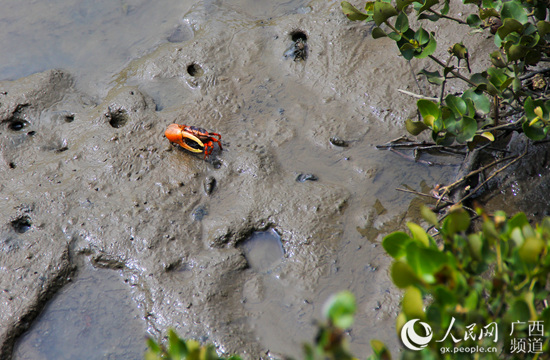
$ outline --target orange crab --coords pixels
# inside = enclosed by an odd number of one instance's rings
[[[221,151],[222,150],[221,139],[221,135],[217,133],[210,133],[204,129],[199,127],[174,124],[170,124],[165,132],[165,135],[169,141],[178,144],[187,150],[197,153],[204,152],[204,159],[211,154],[214,147],[213,142],[217,143]]]

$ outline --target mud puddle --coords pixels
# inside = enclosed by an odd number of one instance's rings
[[[404,135],[403,121],[415,116],[414,103],[396,91],[415,87],[411,72],[389,41],[372,39],[363,24],[350,24],[336,1],[253,2],[205,1],[155,8],[153,2],[115,3],[97,9],[114,13],[126,9],[129,20],[149,35],[129,30],[121,38],[125,46],[111,45],[112,65],[105,65],[105,58],[80,65],[76,60],[51,66],[68,68],[72,71],[49,71],[12,82],[1,82],[0,107],[0,192],[5,205],[0,208],[1,264],[7,276],[0,277],[0,288],[10,289],[0,300],[7,310],[0,315],[2,354],[10,354],[14,339],[26,329],[52,293],[64,285],[77,257],[83,255],[91,262],[122,272],[147,334],[160,338],[173,326],[184,337],[213,342],[221,353],[242,353],[251,359],[269,354],[288,354],[300,359],[302,342],[312,341],[324,301],[335,292],[347,288],[357,295],[359,310],[351,335],[353,349],[362,358],[371,352],[369,341],[376,337],[399,349],[393,328],[401,294],[389,282],[388,259],[379,243],[383,235],[403,227],[405,220],[418,220],[420,199],[394,190],[400,186],[424,191],[453,178],[457,166],[427,166],[374,146]],[[162,134],[169,123],[199,126],[222,135],[223,148],[206,160],[169,144]],[[251,233],[274,230],[280,237],[284,258],[268,270],[255,271],[254,261],[241,245]],[[102,50],[102,34],[119,21],[106,15],[105,22],[87,27],[92,43]],[[30,331],[21,341],[39,342],[41,336]],[[94,338],[95,345],[110,344],[110,339]],[[107,327],[111,307],[99,322]],[[126,334],[141,342],[143,335]],[[13,70],[13,78],[26,74]],[[129,41],[130,33],[142,35]],[[151,12],[151,21],[141,20]]]
[[[272,230],[270,231],[266,231],[256,232],[243,242],[242,247],[248,263],[254,271],[263,272],[267,272],[277,265],[281,263],[284,255],[284,250],[281,243],[279,234]]]
[[[84,266],[74,279],[60,291],[56,295],[45,308],[29,330],[18,342],[13,358],[17,360],[60,359],[104,359],[108,358],[119,359],[142,359],[146,348],[143,341],[145,328],[127,286],[119,274],[115,271]]]

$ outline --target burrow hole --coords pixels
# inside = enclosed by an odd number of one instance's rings
[[[109,120],[109,124],[114,128],[120,128],[124,126],[128,121],[128,115],[125,110],[121,109],[117,109],[119,110],[110,110],[106,115]]]
[[[29,123],[25,120],[17,118],[12,118],[7,121],[8,122],[7,126],[9,130],[14,131],[16,132],[21,131],[27,127],[28,127]]]
[[[187,70],[188,74],[194,77],[199,77],[203,75],[204,73],[204,71],[201,66],[195,63],[191,63],[193,64],[188,65]]]
[[[21,234],[24,233],[30,229],[32,225],[31,221],[29,216],[25,215],[17,218],[10,223],[12,227],[16,232]]]
[[[297,42],[299,40],[305,42],[307,41],[307,37],[306,33],[300,30],[294,30],[289,34],[293,42]]]

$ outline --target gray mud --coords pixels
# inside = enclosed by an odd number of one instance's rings
[[[218,1],[194,5],[179,23],[189,25],[192,39],[175,31],[170,41],[129,63],[106,88],[92,88],[93,97],[68,71],[52,70],[0,84],[0,307],[0,358],[9,358],[16,340],[26,331],[47,303],[85,263],[121,274],[149,335],[159,338],[172,326],[183,336],[215,343],[221,353],[237,352],[251,358],[276,354],[301,355],[301,342],[312,341],[323,302],[334,292],[348,288],[357,295],[359,310],[351,336],[353,349],[363,358],[370,352],[369,340],[379,338],[398,350],[393,322],[401,299],[399,291],[391,285],[387,271],[390,261],[379,244],[383,235],[401,227],[406,219],[417,219],[420,200],[394,190],[398,187],[425,188],[451,180],[458,169],[456,165],[427,167],[374,147],[404,134],[403,120],[415,116],[414,101],[397,93],[397,88],[415,90],[412,72],[389,39],[372,40],[368,25],[349,23],[337,2],[310,2],[293,11],[278,9],[270,19],[258,16],[266,9],[247,8],[248,13]],[[216,148],[209,160],[169,144],[163,133],[173,123],[199,126],[222,134],[223,152]],[[272,230],[280,235],[285,258],[270,271],[257,272],[248,264],[242,244],[253,232]],[[307,38],[307,57],[287,58],[297,31]],[[317,181],[295,181],[300,174],[314,174]],[[453,41],[453,29],[439,29]],[[94,95],[105,94],[99,102]]]

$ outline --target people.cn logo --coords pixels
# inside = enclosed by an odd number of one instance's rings
[[[431,327],[425,322],[419,322],[424,328],[425,332],[425,336],[421,336],[416,333],[414,329],[414,324],[420,319],[414,319],[407,322],[403,327],[401,331],[401,339],[403,343],[408,349],[412,350],[419,351],[426,347],[429,342],[431,341],[433,334]]]

